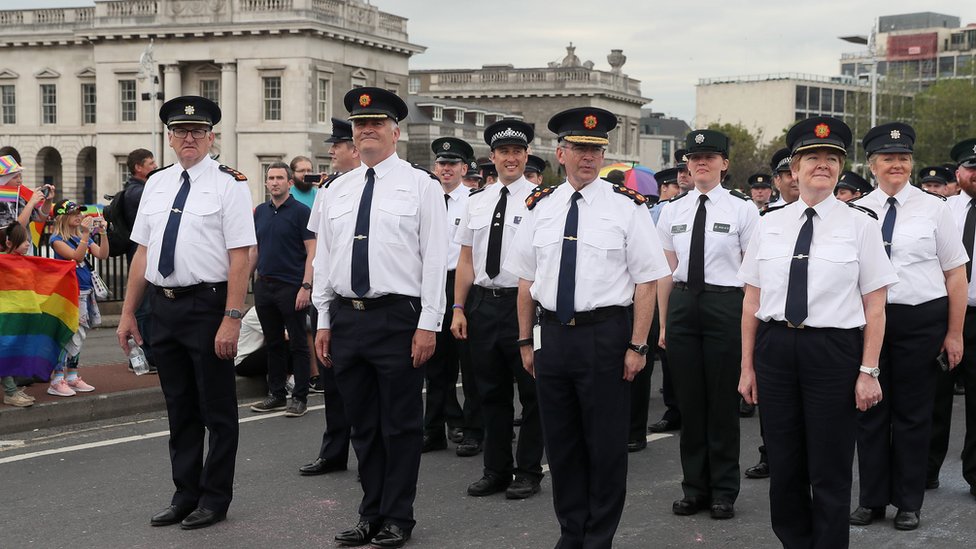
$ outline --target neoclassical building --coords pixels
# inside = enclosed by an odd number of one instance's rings
[[[85,202],[100,201],[103,194],[117,191],[126,176],[125,159],[130,150],[140,147],[155,151],[161,166],[175,161],[157,113],[162,100],[188,94],[202,95],[217,102],[223,111],[214,149],[220,161],[248,174],[256,203],[264,198],[263,166],[301,154],[311,156],[319,169],[328,169],[327,145],[323,141],[331,131],[331,115],[343,116],[342,96],[353,86],[378,86],[406,95],[409,58],[425,49],[408,41],[406,19],[380,11],[362,0],[94,0],[95,7],[11,10],[0,11],[0,154],[14,154],[25,167],[25,184],[55,183],[61,196]]]

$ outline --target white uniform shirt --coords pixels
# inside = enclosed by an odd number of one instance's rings
[[[669,275],[670,271],[646,207],[635,203],[632,199],[613,190],[613,185],[599,178],[580,190],[582,197],[578,201],[577,261],[574,303],[576,312],[583,312],[607,306],[627,306],[632,303],[636,284],[654,281]],[[547,196],[539,201],[520,224],[513,247],[503,265],[506,270],[520,278],[532,281],[531,296],[545,309],[555,311],[561,253],[566,219],[574,189],[568,182],[564,182]]]
[[[475,284],[488,288],[514,288],[518,286],[518,277],[507,271],[504,267],[506,258],[512,249],[518,228],[527,215],[525,200],[535,187],[523,177],[508,185],[509,193],[506,204],[500,256],[500,273],[493,279],[486,274],[487,250],[493,214],[497,204],[503,184],[494,184],[477,191],[470,195],[455,239],[458,244],[472,247],[472,256]]]
[[[389,294],[399,294],[421,298],[422,309],[417,328],[440,332],[446,305],[445,285],[448,241],[443,193],[439,183],[426,172],[415,168],[394,153],[374,167],[375,175],[374,191],[372,195],[368,251],[370,289],[365,298],[374,298]],[[336,294],[349,298],[357,298],[351,287],[351,268],[354,234],[360,201],[365,184],[367,167],[363,165],[333,180],[327,192],[329,201],[323,203],[320,214],[314,270],[313,303],[319,312],[319,329],[330,329],[329,305]]]
[[[916,305],[947,296],[944,272],[965,264],[969,260],[961,240],[961,232],[954,223],[945,200],[929,194],[907,183],[894,197],[897,205],[890,258],[900,280],[888,289],[887,302],[893,304]],[[889,196],[879,187],[870,193],[857,199],[855,203],[877,213],[880,228],[890,207],[888,203]]]
[[[951,216],[957,227],[961,240],[965,225],[966,217],[970,209],[970,201],[974,199],[965,192],[959,194],[948,198],[947,203]],[[967,302],[968,306],[976,306],[976,276],[973,276],[973,280],[970,280],[968,286],[968,297]],[[964,246],[964,252],[973,253],[972,249],[967,251]]]
[[[803,325],[824,328],[858,328],[865,324],[862,296],[880,288],[898,282],[898,277],[884,250],[879,226],[872,217],[830,196],[814,207],[813,232],[808,264],[808,316]],[[760,304],[756,317],[763,321],[785,321],[785,308],[791,263],[799,231],[806,220],[806,205],[802,199],[762,216],[755,236],[749,245],[738,275],[742,281],[760,289]]]
[[[459,184],[451,193],[446,193],[449,198],[447,200],[447,223],[448,245],[448,253],[447,266],[448,270],[455,270],[457,266],[460,253],[460,244],[455,241],[455,236],[462,221],[463,214],[468,200],[470,189],[463,185]]]
[[[145,277],[148,282],[160,287],[183,287],[207,282],[211,283],[228,281],[229,259],[227,250],[255,245],[256,239],[250,190],[247,182],[235,180],[234,176],[220,170],[218,162],[208,157],[187,170],[191,183],[181,217],[174,256],[174,272],[165,278],[158,272],[158,267],[164,233],[175,198],[182,184],[183,167],[177,163],[154,173],[147,182],[131,234],[131,240],[147,248]]]
[[[783,199],[781,195],[776,201],[772,202],[767,205],[767,209],[782,206],[784,206],[788,203]]]
[[[719,185],[707,192],[704,252],[704,267],[705,283],[720,286],[743,286],[736,274],[741,264],[742,254],[749,244],[759,220],[759,214],[753,202],[731,195],[730,191]],[[662,212],[658,220],[657,229],[663,249],[676,252],[678,262],[673,278],[675,282],[687,282],[692,232],[701,194],[697,188],[674,200]]]

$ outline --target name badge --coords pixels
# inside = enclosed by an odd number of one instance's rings
[[[723,223],[715,223],[713,226],[713,231],[720,233],[730,233],[730,225]]]
[[[672,225],[671,228],[671,233],[673,234],[677,234],[687,232],[687,226],[686,224],[682,224],[680,225]]]
[[[520,224],[521,220],[522,220],[522,216],[514,216],[513,221],[513,223],[517,225]]]

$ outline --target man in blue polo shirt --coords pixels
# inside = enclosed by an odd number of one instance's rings
[[[290,195],[293,173],[287,164],[277,162],[269,165],[265,184],[271,200],[256,207],[253,214],[258,245],[251,249],[250,260],[252,273],[256,267],[258,275],[254,285],[255,304],[268,351],[268,382],[270,394],[265,400],[250,407],[253,412],[267,412],[285,410],[286,417],[301,417],[307,412],[307,397],[309,386],[309,348],[305,336],[305,310],[310,304],[312,272],[312,259],[315,253],[315,234],[307,229],[311,210]],[[295,379],[292,401],[288,404],[285,385],[289,361],[293,368]],[[285,329],[290,335],[286,344]],[[292,354],[290,362],[288,355],[289,347]]]

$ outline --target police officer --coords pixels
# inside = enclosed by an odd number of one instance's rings
[[[248,249],[256,243],[250,194],[245,176],[211,159],[208,154],[214,141],[213,126],[220,121],[220,107],[203,97],[181,96],[165,102],[158,115],[168,129],[168,140],[179,161],[150,174],[130,238],[139,245],[131,263],[124,305],[117,331],[120,346],[128,353],[128,337],[143,344],[134,315],[147,289],[152,295],[153,349],[169,418],[172,475],[176,489],[169,507],[151,517],[154,527],[180,523],[185,530],[206,527],[224,519],[231,500],[239,429],[233,359],[236,353],[248,278]],[[205,437],[209,443],[205,461],[203,456]]]
[[[947,197],[950,196],[949,191],[948,184],[950,180],[954,180],[953,172],[943,166],[930,166],[921,169],[918,173],[918,178],[921,188],[927,192]]]
[[[740,333],[737,318],[741,317],[742,284],[735,276],[759,218],[757,209],[744,194],[726,189],[719,184],[728,166],[728,138],[722,133],[709,130],[695,130],[686,137],[688,165],[695,183],[695,189],[673,200],[662,213],[657,225],[658,234],[673,272],[673,281],[665,280],[658,287],[661,330],[660,343],[667,351],[671,362],[681,365],[671,371],[682,415],[681,448],[683,498],[674,502],[672,510],[676,515],[691,515],[708,508],[713,519],[725,519],[734,517],[734,504],[739,492],[739,441],[738,400],[735,389],[739,374]]]
[[[750,198],[759,210],[765,209],[770,201],[772,190],[772,177],[767,174],[761,173],[751,175],[748,179],[750,189]]]
[[[525,200],[534,187],[525,177],[528,147],[534,135],[532,126],[519,120],[500,120],[485,129],[484,136],[499,175],[499,183],[471,193],[455,239],[461,246],[453,313],[452,330],[455,336],[469,343],[473,368],[481,398],[485,429],[484,477],[467,487],[469,496],[484,496],[503,491],[508,499],[524,499],[538,493],[542,474],[541,462],[543,446],[534,380],[522,367],[518,340],[517,294],[518,278],[501,268],[511,246],[517,229],[527,213]],[[517,386],[523,417],[513,462],[511,443],[513,435],[513,378]]]
[[[462,184],[466,187],[473,190],[481,188],[482,178],[477,161],[472,158],[465,160],[468,167],[466,172],[462,177]]]
[[[791,152],[790,167],[799,184],[800,200],[764,214],[737,276],[747,284],[742,313],[742,370],[738,391],[750,403],[760,402],[770,469],[770,510],[772,529],[785,547],[844,548],[850,542],[848,521],[857,410],[863,411],[881,401],[881,389],[877,380],[879,351],[884,335],[885,287],[898,281],[881,241],[881,232],[870,210],[836,200],[832,194],[851,142],[851,131],[842,121],[827,117],[815,117],[798,122],[786,135]]]
[[[542,158],[535,155],[529,154],[525,166],[524,173],[525,179],[535,186],[539,186],[543,184],[543,176],[546,166],[546,161]]]
[[[834,194],[837,199],[846,202],[863,196],[871,192],[873,188],[869,182],[859,175],[851,171],[844,171],[839,178]]]
[[[496,182],[498,177],[498,173],[494,163],[489,160],[491,159],[485,159],[482,161],[479,160],[478,167],[482,175],[483,181],[482,187],[490,185]]]
[[[584,107],[560,112],[551,118],[547,127],[558,136],[557,160],[566,168],[567,181],[555,187],[537,188],[526,201],[529,212],[519,228],[514,246],[505,263],[506,270],[519,277],[519,343],[524,368],[535,376],[546,450],[553,481],[553,500],[561,531],[558,547],[610,548],[626,498],[627,444],[630,381],[644,366],[648,348],[646,337],[651,323],[656,281],[669,273],[642,196],[624,187],[609,184],[598,177],[610,131],[616,126],[616,115],[600,108]],[[538,340],[533,337],[535,303],[542,309]],[[535,359],[533,344],[541,348]]]
[[[694,189],[694,184],[688,166],[687,149],[677,149],[674,154],[675,166],[674,166],[677,171],[677,182],[681,193],[688,192]]]
[[[331,182],[321,213],[314,265],[313,301],[319,312],[316,351],[327,367],[332,365],[352,428],[351,440],[357,455],[364,496],[359,508],[360,521],[351,529],[338,533],[336,541],[346,544],[371,544],[382,547],[402,547],[409,538],[414,525],[413,508],[422,445],[424,365],[433,353],[444,315],[447,250],[446,214],[440,185],[426,170],[415,168],[397,156],[398,122],[407,117],[407,107],[401,98],[381,88],[363,87],[347,91],[343,101],[353,125],[353,139],[363,163]]]
[[[658,201],[649,208],[653,219],[656,224],[662,210],[669,200],[675,197],[681,192],[677,181],[678,172],[677,168],[669,168],[658,171],[654,175],[658,185],[659,197]]]
[[[776,201],[768,204],[768,208],[782,206],[796,201],[799,195],[798,186],[794,178],[790,169],[790,150],[787,148],[783,148],[776,151],[772,157],[770,162],[770,166],[773,173],[773,181],[779,195]]]

